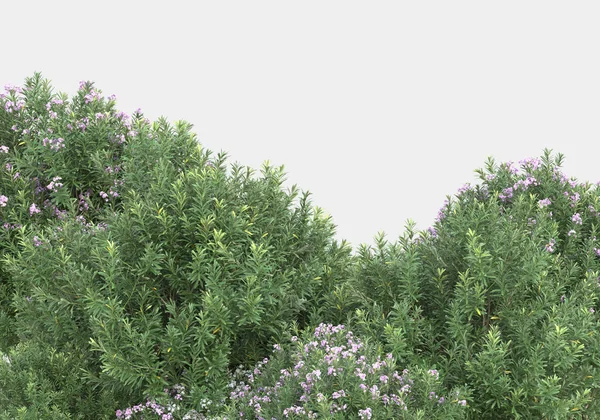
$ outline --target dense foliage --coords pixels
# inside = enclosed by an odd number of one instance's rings
[[[598,418],[600,343],[598,336],[599,256],[596,234],[600,209],[598,189],[565,177],[560,170],[563,155],[553,158],[547,149],[541,158],[497,165],[491,158],[478,172],[482,185],[465,185],[454,198],[449,196],[433,226],[417,235],[411,222],[395,244],[378,235],[374,247],[361,245],[354,256],[348,244],[334,241],[335,225],[296,187],[283,191],[284,169],[264,164],[258,177],[251,168],[227,164],[223,152],[215,157],[201,147],[187,122],[149,121],[137,110],[132,117],[115,110],[115,97],[104,98],[91,82],[82,82],[75,98],[53,93],[49,83],[36,74],[22,88],[7,86],[0,98],[0,215],[2,222],[0,249],[0,418],[241,418],[490,418]]]

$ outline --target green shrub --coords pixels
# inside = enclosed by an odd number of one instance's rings
[[[53,94],[49,82],[36,73],[32,78],[27,78],[24,87],[6,86],[5,93],[0,94],[0,204],[1,226],[0,231],[0,252],[15,257],[23,247],[19,242],[19,229],[34,233],[38,227],[45,226],[52,220],[62,220],[69,213],[83,223],[94,224],[102,220],[104,212],[118,210],[122,168],[121,158],[125,142],[132,139],[139,121],[138,114],[132,124],[127,115],[114,109],[114,98],[104,99],[90,82],[81,82],[77,94],[70,103],[63,93]],[[14,283],[4,268],[0,266],[0,349],[5,351],[19,341],[13,324],[15,312],[11,304],[12,297],[19,285]]]
[[[177,123],[174,130],[164,120],[153,124],[138,120],[135,133],[122,150],[119,204],[99,213],[97,222],[84,224],[74,207],[58,221],[50,219],[36,228],[14,231],[21,249],[3,258],[13,286],[14,329],[21,341],[34,340],[67,353],[84,354],[89,361],[78,378],[100,395],[113,395],[120,406],[161,392],[163,388],[180,383],[190,390],[191,402],[197,406],[209,395],[217,403],[224,396],[229,366],[251,364],[265,357],[270,347],[293,322],[305,327],[310,319],[326,317],[323,292],[334,288],[333,268],[347,266],[350,259],[349,247],[332,241],[334,226],[319,208],[313,209],[306,193],[299,197],[295,185],[290,192],[282,191],[283,169],[263,165],[261,178],[253,177],[252,170],[235,165],[227,175],[224,153],[213,160],[197,143],[187,123]],[[80,138],[84,144],[98,140],[98,134],[93,132]],[[98,90],[86,95],[97,99]]]
[[[92,394],[88,386],[79,379],[80,369],[88,365],[84,355],[70,351],[60,352],[38,340],[32,340],[15,345],[0,361],[0,418],[7,419],[81,419],[101,416],[105,407],[116,404],[107,394],[99,398],[90,398]],[[111,413],[104,410],[105,416]]]
[[[411,230],[398,244],[388,245],[380,237],[375,252],[364,246],[359,254],[353,284],[364,306],[358,309],[348,327],[379,342],[402,363],[422,360],[444,373],[445,387],[464,385],[473,391],[468,418],[570,418],[578,414],[592,419],[600,415],[598,400],[600,345],[598,334],[599,252],[596,236],[598,217],[598,190],[568,179],[560,173],[561,154],[553,163],[547,150],[542,158],[521,161],[523,174],[509,163],[496,168],[490,158],[487,173],[477,170],[484,184],[475,188],[465,184],[453,202],[449,196],[434,226],[414,240]]]
[[[462,186],[455,198],[448,197],[433,226],[416,236],[412,221],[396,243],[388,243],[382,234],[375,238],[375,249],[363,245],[353,257],[349,245],[332,240],[336,226],[295,187],[283,192],[284,169],[263,165],[260,176],[237,164],[227,167],[225,153],[214,156],[199,145],[187,122],[147,121],[138,110],[132,118],[116,110],[114,97],[104,98],[91,82],[83,82],[71,102],[64,94],[53,94],[48,82],[37,73],[20,88],[8,86],[0,97],[0,256],[0,414],[5,418],[110,418],[130,410],[142,416],[170,409],[175,417],[190,418],[242,411],[255,416],[257,407],[243,405],[278,383],[281,371],[306,358],[304,365],[316,370],[329,350],[345,345],[346,336],[330,334],[324,348],[312,348],[310,336],[316,326],[345,324],[364,343],[365,357],[372,362],[387,353],[391,377],[395,366],[407,367],[414,387],[405,412],[397,413],[380,399],[370,412],[360,385],[349,372],[323,381],[323,397],[302,399],[301,381],[285,382],[284,395],[260,405],[274,417],[289,409],[328,413],[333,401],[343,399],[349,411],[334,415],[381,418],[391,416],[485,419],[520,418],[599,418],[600,341],[598,334],[600,251],[597,235],[600,212],[599,189],[568,179],[560,172],[561,154],[553,161],[547,149],[541,158],[520,161],[522,172],[510,162],[497,167],[492,159],[478,173],[483,184]],[[238,365],[260,371],[249,395],[230,397],[231,371]],[[305,338],[268,358],[273,344],[286,342],[291,330]],[[446,403],[457,389],[468,403],[464,406],[432,403],[443,395]]]

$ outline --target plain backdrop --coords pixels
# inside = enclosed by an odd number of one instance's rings
[[[17,1],[1,1],[0,84],[20,84],[38,70],[56,89],[73,96],[81,80],[92,80],[105,96],[116,94],[118,109],[130,113],[139,107],[151,121],[163,115],[170,121],[185,120],[193,124],[201,145],[216,152],[227,151],[230,160],[259,169],[264,161],[285,166],[288,187],[293,184],[312,193],[312,202],[333,217],[339,239],[347,239],[356,249],[360,243],[372,244],[376,233],[383,230],[391,242],[404,233],[405,220],[412,219],[422,231],[432,224],[447,195],[454,195],[464,183],[479,183],[474,169],[483,168],[488,155],[499,163],[540,156],[546,147],[565,154],[564,173],[581,181],[600,181],[598,162],[600,123],[600,3],[596,1],[324,1],[111,1]]]

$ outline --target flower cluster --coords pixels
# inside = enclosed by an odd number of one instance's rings
[[[137,404],[127,408],[116,410],[115,414],[117,419],[147,419],[154,418],[158,420],[174,420],[177,414],[181,411],[181,407],[179,403],[183,400],[185,393],[185,387],[180,384],[176,384],[171,389],[167,388],[164,389],[164,395],[161,400],[167,401],[162,403],[152,398],[148,398],[145,404]],[[183,420],[190,420],[200,419],[205,418],[194,410],[192,410],[183,415]]]
[[[298,416],[305,418],[326,418],[339,415],[346,419],[357,415],[362,418],[403,418],[404,413],[414,410],[409,407],[418,395],[412,392],[416,381],[405,368],[400,375],[395,369],[395,360],[391,353],[382,358],[371,346],[364,343],[342,325],[320,324],[310,337],[307,332],[303,341],[294,336],[290,340],[297,350],[291,355],[283,351],[281,345],[275,344],[272,360],[266,359],[253,370],[245,373],[245,379],[237,373],[230,396],[231,402],[230,413],[246,418],[268,419],[283,414],[283,418],[292,418]],[[434,412],[437,407],[454,402],[454,409],[446,412],[460,413],[459,407],[466,406],[466,400],[455,398],[439,397],[430,409]],[[435,384],[439,382],[439,371],[430,369],[427,374]],[[267,383],[270,378],[275,379],[274,383]]]
[[[63,138],[49,139],[47,137],[43,139],[43,145],[46,146],[50,145],[50,148],[55,151],[57,151],[60,149],[65,147]]]

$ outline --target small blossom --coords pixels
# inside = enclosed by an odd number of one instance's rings
[[[467,191],[472,190],[472,186],[468,183],[467,183],[458,189],[458,195],[460,195],[466,192]]]
[[[542,208],[551,204],[551,202],[549,198],[546,198],[542,200],[537,201],[540,208]]]
[[[434,370],[429,370],[428,372],[430,375],[435,377],[435,379],[438,379],[439,377],[439,372],[437,370],[433,369]]]
[[[438,236],[437,230],[433,227],[431,226],[426,230],[430,233],[433,238],[437,238]]]
[[[340,390],[340,391],[333,392],[332,397],[334,399],[338,399],[344,397],[346,397],[345,391],[344,390]]]
[[[361,419],[367,419],[367,420],[372,418],[372,410],[371,408],[367,408],[363,410],[359,410],[358,414]]]
[[[52,182],[47,186],[47,189],[55,192],[59,191],[57,189],[63,186],[63,184],[58,182],[55,182],[62,179],[61,177],[54,177]]]
[[[505,164],[502,165],[505,166],[507,170],[513,174],[518,174],[518,168],[513,167],[513,162],[511,161],[503,163]]]
[[[525,169],[526,169],[530,167],[534,171],[538,169],[539,168],[541,164],[541,160],[538,158],[529,158],[519,161],[519,164]]]
[[[29,207],[30,216],[34,214],[35,213],[39,213],[42,211],[38,209],[35,203],[34,203]]]
[[[22,89],[21,87],[10,84],[6,84],[5,86],[4,84],[4,88],[7,93],[13,93],[18,94],[22,93]]]

